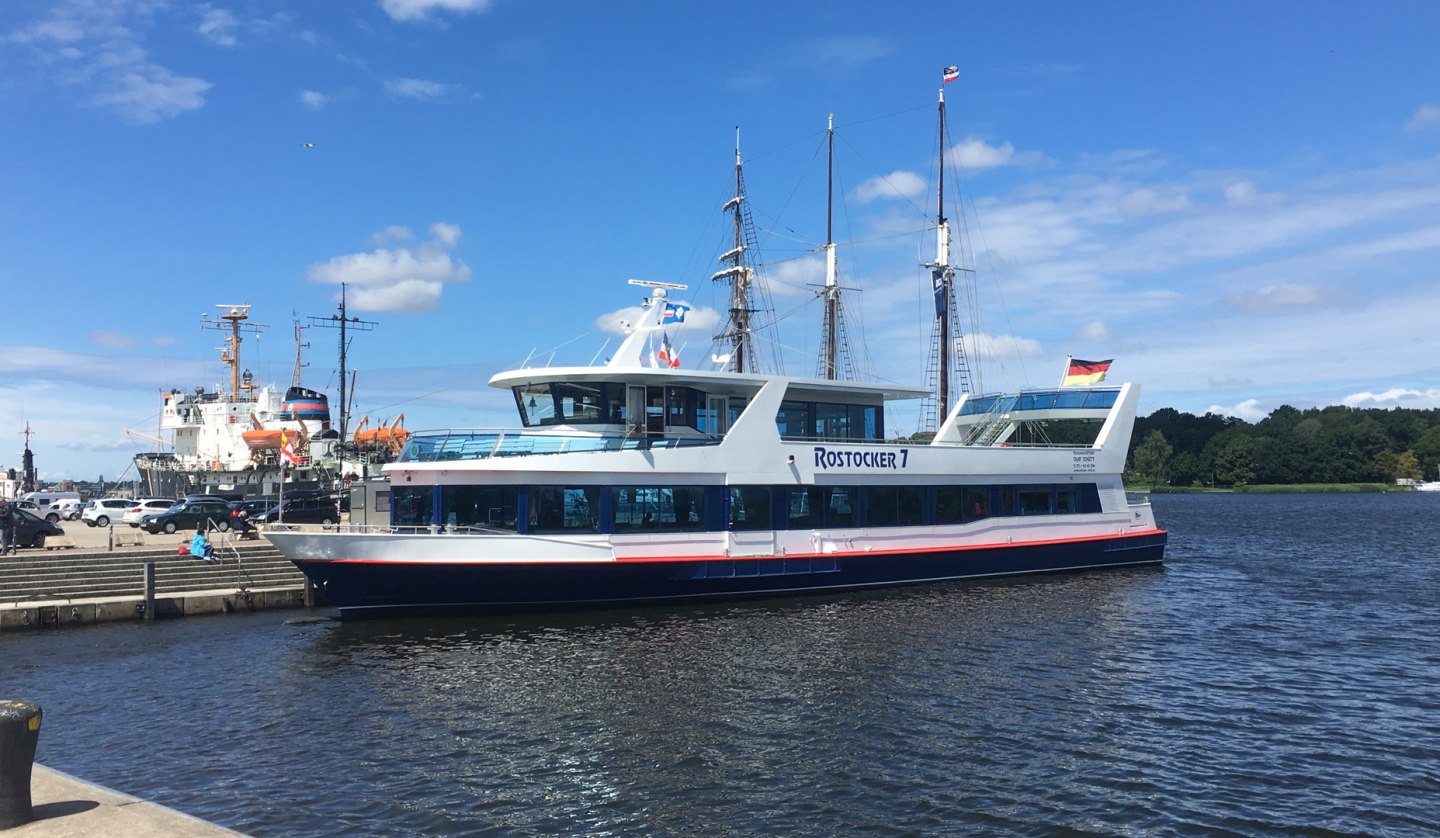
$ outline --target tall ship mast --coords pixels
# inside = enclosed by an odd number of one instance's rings
[[[723,267],[712,275],[712,281],[729,283],[730,289],[729,309],[725,328],[714,340],[729,351],[715,357],[720,368],[740,373],[764,371],[760,358],[752,317],[756,312],[751,296],[757,280],[757,251],[753,223],[745,193],[739,131],[737,127],[735,153],[735,193],[722,208],[722,212],[730,214],[733,228],[733,246],[717,258]]]
[[[951,239],[949,222],[945,215],[945,160],[947,153],[945,135],[946,121],[944,91],[942,87],[938,100],[939,168],[936,216],[936,256],[934,262],[924,264],[930,271],[935,310],[932,331],[929,376],[934,393],[933,402],[923,407],[922,430],[933,432],[948,415],[956,385],[961,392],[971,391],[969,371],[959,325],[958,311],[955,302],[955,278],[957,270],[951,263]]]
[[[832,111],[829,115],[827,126],[827,191],[825,261],[825,282],[820,294],[824,305],[821,352],[817,377],[829,380],[854,380],[856,376],[845,333],[844,314],[838,277],[836,246],[833,236],[833,188],[834,132]]]

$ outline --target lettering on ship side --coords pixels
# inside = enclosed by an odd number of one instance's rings
[[[1085,450],[1077,450],[1072,452],[1072,471],[1075,473],[1092,473],[1096,471],[1096,456],[1093,451]]]
[[[902,448],[895,451],[862,451],[827,448],[823,446],[814,446],[815,468],[821,470],[836,468],[844,468],[878,470],[898,470],[906,468],[908,463],[908,448]]]

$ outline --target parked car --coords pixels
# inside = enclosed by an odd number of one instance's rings
[[[67,498],[59,501],[57,505],[61,520],[78,520],[87,502],[77,499]]]
[[[64,531],[58,524],[45,519],[24,508],[14,508],[13,511],[15,518],[16,545],[42,548],[47,537],[63,535]]]
[[[13,502],[12,506],[17,509],[24,510],[41,519],[53,523],[57,523],[61,518],[58,509],[54,508],[42,508],[36,502],[28,500],[18,500]]]
[[[95,500],[81,513],[81,520],[89,526],[94,527],[98,526],[103,527],[108,526],[112,520],[117,521],[122,520],[124,513],[136,504],[134,498],[101,498]]]
[[[224,498],[212,496],[191,496],[160,512],[144,515],[140,521],[140,527],[150,534],[162,532],[173,533],[181,529],[193,530],[199,527],[213,528],[222,532],[230,528],[229,502]]]
[[[276,505],[276,501],[272,499],[252,499],[241,501],[230,502],[230,516],[233,522],[243,508],[253,524],[260,515],[268,511]]]
[[[266,511],[258,515],[251,515],[254,524],[267,524],[281,522],[288,524],[309,523],[330,526],[338,523],[340,519],[338,509],[335,503],[327,498],[286,499],[282,505],[276,504]]]
[[[160,498],[142,498],[136,500],[130,508],[125,511],[122,520],[132,527],[139,528],[141,519],[146,515],[157,513],[166,510],[176,503],[176,499]]]

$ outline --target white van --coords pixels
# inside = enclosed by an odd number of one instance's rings
[[[65,517],[60,508],[60,501],[65,500],[80,501],[80,493],[73,491],[64,491],[60,492],[30,492],[22,494],[17,500],[33,502],[37,509],[37,515],[53,523],[58,521]]]

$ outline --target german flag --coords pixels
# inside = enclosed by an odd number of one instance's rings
[[[1114,360],[1092,361],[1077,359],[1071,359],[1065,376],[1062,382],[1062,386],[1094,384],[1104,380],[1107,372]]]

